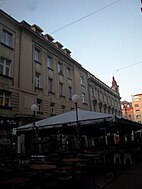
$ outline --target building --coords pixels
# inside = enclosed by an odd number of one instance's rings
[[[63,46],[60,42],[54,40],[54,38],[48,34],[43,35],[43,30],[35,24],[31,25],[25,21],[19,22],[0,9],[0,110],[0,124],[1,128],[6,128],[10,129],[33,121],[33,113],[31,110],[31,104],[38,104],[39,110],[36,115],[36,119],[41,119],[62,113],[70,110],[74,108],[74,105],[72,101],[72,94],[78,94],[81,98],[78,104],[78,107],[83,109],[109,113],[121,116],[120,96],[117,84],[113,77],[112,87],[108,86],[86,70],[81,64],[74,60],[71,56],[71,51]]]
[[[132,121],[135,121],[133,109],[132,102],[124,101],[121,102],[122,115],[123,117]]]
[[[133,95],[132,98],[132,103],[134,115],[134,118],[136,122],[142,123],[142,94],[135,94],[137,95]]]

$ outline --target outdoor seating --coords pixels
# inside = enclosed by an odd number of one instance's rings
[[[131,166],[134,162],[134,161],[133,157],[131,153],[125,153],[123,154],[124,160],[124,164],[131,164]]]
[[[121,154],[119,153],[115,153],[114,156],[114,164],[121,164],[122,163],[121,158]]]
[[[72,178],[72,167],[68,166],[60,166],[54,171],[55,177],[59,180],[68,180]]]

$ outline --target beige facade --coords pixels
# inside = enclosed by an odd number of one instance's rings
[[[134,113],[133,109],[132,102],[122,101],[121,103],[122,115],[123,117],[132,121],[135,121]]]
[[[54,41],[53,37],[47,34],[43,35],[42,29],[36,25],[29,25],[27,22],[23,21],[19,23],[0,9],[0,41],[1,39],[0,48],[0,110],[1,124],[6,124],[7,116],[11,121],[11,125],[14,123],[20,125],[32,121],[31,104],[36,103],[40,109],[36,116],[37,118],[42,119],[54,115],[68,111],[74,108],[74,105],[72,101],[72,94],[78,94],[81,98],[78,104],[78,107],[88,110],[95,111],[104,112],[121,116],[120,97],[117,84],[115,89],[115,86],[109,87],[93,75],[90,73],[71,57],[71,51],[63,46],[61,43]]]
[[[133,95],[132,98],[133,111],[134,113],[134,118],[136,122],[142,123],[142,94],[135,94],[137,95]]]

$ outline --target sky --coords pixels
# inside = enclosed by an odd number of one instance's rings
[[[121,100],[131,101],[131,96],[137,94],[142,93],[142,40],[142,16],[141,9],[142,5],[140,0],[20,0],[0,0],[0,8],[19,22],[23,20],[32,25],[36,24],[44,30],[43,34],[51,34],[55,41],[59,41],[64,47],[70,49],[71,53],[71,57],[83,66],[87,70],[111,88],[112,78],[114,76],[119,86]]]

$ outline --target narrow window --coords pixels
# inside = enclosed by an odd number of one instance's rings
[[[35,47],[34,54],[34,60],[40,62],[40,50],[36,48]]]
[[[37,88],[41,88],[41,74],[37,72],[35,72],[35,87]]]

